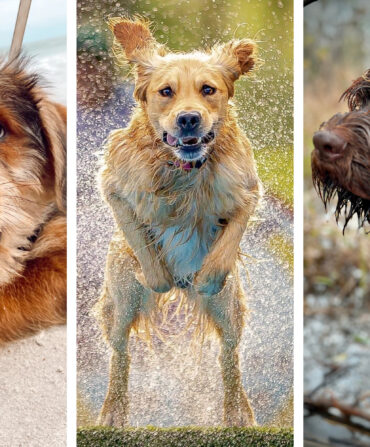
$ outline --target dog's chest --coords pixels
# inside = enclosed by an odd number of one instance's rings
[[[219,215],[209,201],[200,199],[198,195],[184,195],[174,200],[148,193],[140,193],[129,198],[139,220],[145,224],[149,231],[153,242],[159,255],[165,259],[167,267],[176,280],[187,279],[188,282],[201,267],[204,259],[222,228],[220,221],[223,216]],[[217,196],[213,199],[217,201]]]
[[[190,280],[196,272],[200,270],[204,259],[208,253],[215,239],[221,228],[217,223],[216,218],[204,218],[204,219],[198,223],[196,227],[188,226],[183,224],[168,226],[153,226],[152,229],[157,250],[164,256],[167,266],[174,278],[178,280],[185,279]]]

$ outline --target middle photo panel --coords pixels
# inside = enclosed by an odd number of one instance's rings
[[[207,0],[180,2],[148,0],[132,2],[78,1],[78,112],[78,426],[256,426],[292,427],[293,423],[293,0],[281,2],[232,0],[225,2]]]

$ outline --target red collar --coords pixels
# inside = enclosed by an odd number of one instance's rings
[[[204,164],[207,160],[207,157],[202,157],[201,159],[194,161],[189,161],[177,160],[173,162],[174,161],[168,161],[168,165],[173,166],[177,168],[179,168],[187,172],[189,172],[193,169],[200,169]]]

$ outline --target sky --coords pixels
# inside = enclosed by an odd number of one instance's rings
[[[51,38],[66,36],[66,6],[67,0],[32,0],[32,2],[23,43],[27,44]],[[7,49],[10,47],[19,5],[19,0],[0,0],[0,48]]]

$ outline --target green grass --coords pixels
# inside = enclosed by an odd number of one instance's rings
[[[192,427],[164,428],[150,427],[133,429],[135,428],[120,429],[101,427],[93,427],[91,428],[79,428],[77,432],[77,446],[82,447],[116,447],[120,446],[135,447],[235,447],[243,446],[275,447],[293,447],[293,429],[284,429],[260,427],[246,428],[214,428]]]
[[[293,209],[294,198],[293,183],[293,165],[294,161],[293,148],[289,147],[285,149],[267,147],[254,151],[259,176],[267,194],[269,194],[284,202],[284,204]]]

